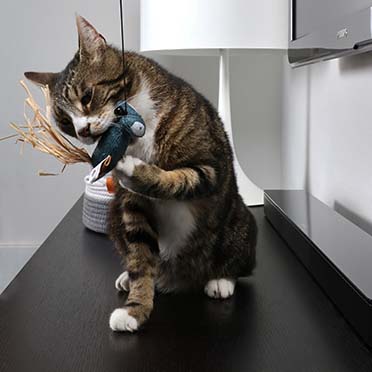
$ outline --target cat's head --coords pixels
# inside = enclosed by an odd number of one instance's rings
[[[76,17],[79,40],[79,49],[72,60],[62,72],[54,73],[26,72],[25,76],[30,80],[39,85],[48,85],[51,93],[53,115],[58,126],[64,133],[77,138],[83,143],[91,144],[105,132],[112,123],[114,116],[113,112],[117,102],[123,98],[124,88],[121,58],[120,52],[107,44],[105,38],[87,21],[81,16]]]

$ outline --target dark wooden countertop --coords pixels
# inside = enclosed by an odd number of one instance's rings
[[[237,371],[252,372],[279,371],[372,372],[372,356],[356,335],[266,220],[261,207],[253,209],[259,224],[258,265],[253,278],[239,280],[234,297],[225,301],[211,300],[203,294],[160,295],[156,298],[154,312],[146,327],[136,334],[115,334],[108,327],[109,314],[125,300],[114,288],[114,281],[121,271],[120,265],[111,243],[106,237],[86,230],[81,223],[81,199],[73,208],[0,297],[0,371],[12,372],[35,371],[39,372],[66,371],[112,372],[117,371]]]

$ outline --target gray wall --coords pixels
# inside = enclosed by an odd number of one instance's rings
[[[84,16],[94,24],[111,43],[119,44],[118,0],[95,1],[81,0],[69,0],[58,3],[45,0],[33,0],[20,3],[7,1],[3,3],[0,15],[0,32],[2,39],[0,66],[2,86],[0,90],[0,137],[11,133],[7,126],[9,121],[22,122],[24,93],[17,83],[25,70],[61,70],[73,55],[77,46],[77,39],[74,18],[75,11]],[[83,192],[82,179],[88,170],[88,166],[80,165],[70,166],[62,176],[45,178],[36,176],[38,170],[58,171],[61,167],[54,159],[27,148],[23,156],[19,157],[19,148],[11,141],[0,143],[0,158],[4,160],[0,166],[1,189],[0,198],[0,246],[37,246],[43,241]],[[265,187],[280,187],[280,136],[282,61],[277,58],[261,58],[233,57],[231,64],[232,95],[234,138],[238,146],[238,152],[242,166],[259,185]],[[158,61],[193,84],[215,104],[217,103],[218,73],[218,60],[214,57],[174,57],[160,56]],[[139,0],[126,0],[126,26],[127,48],[137,50],[139,38]]]
[[[364,54],[357,56],[335,60],[293,70],[285,62],[284,67],[283,119],[282,130],[282,176],[283,186],[287,188],[307,188],[317,197],[372,234],[372,174],[371,170],[372,148],[371,144],[372,132],[371,104],[372,70],[372,54]]]

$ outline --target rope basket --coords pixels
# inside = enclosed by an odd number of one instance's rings
[[[109,214],[110,204],[113,199],[113,194],[111,194],[107,191],[106,182],[106,176],[91,184],[88,181],[88,176],[84,178],[85,184],[85,191],[83,205],[83,224],[89,229],[99,233],[107,234],[109,225]]]

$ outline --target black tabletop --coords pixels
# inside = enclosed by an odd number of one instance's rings
[[[110,312],[124,302],[124,296],[117,293],[114,287],[114,281],[121,271],[119,260],[110,241],[104,236],[86,230],[81,223],[81,199],[73,208],[0,297],[0,371],[49,371],[87,371],[91,372],[136,371],[236,371],[261,372],[270,371],[291,372],[313,371],[336,372],[350,371],[355,372],[372,371],[372,356],[266,220],[261,207],[252,209],[259,224],[258,264],[254,277],[240,280],[237,285],[236,293],[231,299],[223,301],[209,299],[203,294],[157,295],[151,319],[143,330],[134,334],[120,334],[111,332],[108,322]]]

